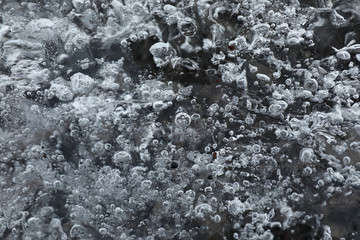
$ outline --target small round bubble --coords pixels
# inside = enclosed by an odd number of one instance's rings
[[[213,218],[214,222],[219,223],[221,220],[221,216],[217,214],[218,215],[213,216],[215,217]]]
[[[252,152],[255,153],[260,153],[261,149],[261,146],[257,144],[254,144],[252,147]]]

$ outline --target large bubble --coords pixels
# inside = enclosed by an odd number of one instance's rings
[[[175,121],[176,125],[180,127],[181,128],[185,128],[189,126],[191,122],[191,116],[190,118],[189,114],[182,112],[178,113],[177,113],[175,117]]]

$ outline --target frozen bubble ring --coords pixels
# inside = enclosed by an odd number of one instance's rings
[[[181,112],[176,115],[175,120],[176,125],[182,128],[185,128],[189,126],[191,122],[191,118],[187,113]]]

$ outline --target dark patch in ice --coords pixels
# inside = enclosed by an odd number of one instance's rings
[[[66,207],[65,206],[67,198],[67,193],[61,190],[53,192],[52,197],[49,202],[49,206],[52,206],[54,209],[54,213],[61,218],[63,224],[65,224],[68,220],[69,222],[68,215],[68,211]]]

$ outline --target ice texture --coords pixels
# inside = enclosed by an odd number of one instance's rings
[[[50,240],[83,239],[91,240],[144,239],[238,239],[242,240],[299,239],[359,239],[360,154],[360,42],[360,0],[293,0],[289,1],[249,0],[178,0],[147,1],[143,0],[59,0],[27,1],[0,1],[0,239]]]

